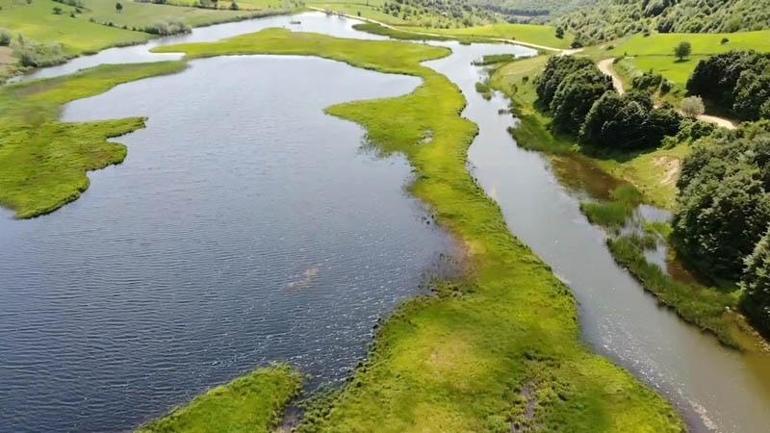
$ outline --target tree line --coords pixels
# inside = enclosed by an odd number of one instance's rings
[[[740,304],[741,308],[755,327],[766,336],[770,336],[770,228],[770,121],[765,120],[744,126],[736,131],[717,129],[707,136],[696,141],[692,153],[684,160],[678,185],[680,192],[673,222],[673,236],[678,248],[699,271],[718,280],[737,281],[744,290]]]
[[[549,111],[553,119],[552,126],[555,131],[576,135],[581,143],[609,150],[632,150],[659,147],[665,137],[676,135],[679,131],[683,120],[682,116],[669,106],[655,107],[648,91],[635,90],[621,96],[613,89],[611,79],[599,71],[592,61],[587,58],[568,56],[555,56],[550,58],[542,74],[538,79],[536,90],[540,107]]]

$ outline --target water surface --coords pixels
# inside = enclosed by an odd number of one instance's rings
[[[90,174],[92,186],[79,200],[50,215],[28,221],[0,218],[0,432],[124,432],[205,390],[269,361],[287,361],[314,376],[311,387],[345,378],[364,355],[374,324],[400,301],[419,292],[422,280],[452,247],[449,238],[427,221],[425,209],[404,191],[411,169],[401,157],[383,160],[361,148],[364,132],[358,125],[323,114],[324,107],[341,102],[409,93],[420,81],[413,77],[380,74],[317,58],[259,56],[255,57],[224,57],[195,61],[182,73],[125,84],[99,96],[73,102],[64,109],[63,120],[78,121],[148,115],[147,128],[118,139],[130,149],[124,164]]]
[[[580,304],[580,315],[585,340],[599,352],[610,357],[667,397],[681,412],[693,432],[764,433],[770,431],[770,358],[744,355],[720,346],[716,339],[683,322],[670,310],[659,306],[655,298],[647,294],[626,270],[616,265],[605,245],[605,232],[589,223],[579,209],[580,202],[585,196],[572,185],[564,186],[559,183],[548,160],[541,154],[518,148],[506,129],[516,123],[509,115],[499,115],[499,110],[507,108],[509,102],[498,95],[486,102],[473,86],[484,76],[483,71],[469,64],[483,54],[510,52],[510,47],[489,48],[485,45],[464,46],[453,43],[454,56],[427,63],[449,77],[461,88],[468,102],[463,115],[478,124],[480,132],[469,151],[470,169],[490,196],[500,204],[511,232],[535,251],[574,292]],[[646,216],[661,216],[646,208]]]

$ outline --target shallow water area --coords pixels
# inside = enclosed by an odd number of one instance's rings
[[[345,378],[366,353],[376,321],[405,299],[424,290],[419,287],[432,272],[441,272],[443,254],[451,254],[454,245],[447,235],[431,223],[423,206],[404,191],[412,172],[403,157],[381,159],[363,145],[364,132],[358,125],[323,114],[323,109],[339,102],[405,94],[420,83],[416,78],[356,69],[342,63],[307,57],[241,56],[197,60],[185,72],[123,84],[99,96],[73,102],[64,108],[64,121],[87,121],[140,115],[149,117],[146,128],[117,139],[130,149],[125,163],[90,174],[92,186],[79,200],[52,214],[31,220],[0,219],[0,298],[0,432],[126,432],[208,388],[270,361],[287,361],[313,376],[309,389]]]

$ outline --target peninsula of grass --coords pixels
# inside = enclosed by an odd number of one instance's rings
[[[685,431],[683,424],[669,404],[622,369],[592,352],[582,343],[575,301],[568,289],[533,252],[510,234],[499,209],[467,171],[467,150],[478,130],[473,123],[459,116],[466,102],[458,88],[442,75],[419,63],[449,55],[448,49],[393,41],[361,41],[273,29],[214,43],[162,47],[158,51],[185,52],[190,57],[256,54],[317,56],[376,71],[417,76],[423,81],[412,93],[399,97],[341,104],[327,108],[329,114],[360,123],[367,131],[368,140],[386,153],[397,152],[407,156],[416,174],[409,191],[432,207],[440,224],[452,233],[467,251],[468,271],[462,280],[443,283],[435,296],[418,298],[401,306],[379,331],[367,362],[327,404],[313,406],[299,430],[307,432],[363,432],[394,433],[436,431],[448,433],[477,431],[506,432],[533,429],[579,433],[620,432],[656,433]]]
[[[286,406],[301,390],[302,376],[296,371],[284,364],[259,369],[238,378],[227,384],[213,388],[181,407],[175,409],[165,416],[138,429],[137,433],[269,433],[279,424]]]
[[[0,87],[0,204],[14,211],[17,218],[30,218],[51,212],[76,199],[89,187],[87,172],[122,162],[127,154],[125,146],[107,140],[131,132],[144,126],[144,119],[138,118],[81,123],[63,123],[58,120],[61,107],[71,101],[101,93],[119,84],[147,77],[178,72],[186,66],[183,62],[162,62],[158,63],[102,66],[69,76]]]

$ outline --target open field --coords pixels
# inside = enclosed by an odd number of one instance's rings
[[[140,428],[137,433],[222,433],[270,433],[280,421],[284,409],[293,397],[301,390],[302,376],[288,366],[282,365],[258,369],[221,386],[216,387],[199,396],[189,403],[174,410],[169,414]]]
[[[418,63],[447,55],[447,49],[403,43],[338,39],[316,34],[301,34],[275,29],[213,43],[161,47],[163,51],[185,51],[190,58],[237,54],[277,54],[318,56],[377,71],[421,76],[423,84],[410,94],[401,97],[341,104],[327,109],[330,114],[357,122],[367,129],[369,140],[385,152],[402,152],[413,165],[416,177],[410,191],[431,206],[439,223],[452,232],[467,250],[469,271],[464,280],[438,283],[436,296],[417,299],[402,306],[379,332],[373,354],[348,385],[328,403],[312,408],[302,431],[448,432],[509,431],[532,424],[549,431],[592,432],[682,432],[684,427],[668,403],[608,361],[589,352],[581,342],[575,302],[568,290],[532,252],[509,233],[498,206],[488,198],[467,171],[467,150],[477,130],[473,124],[458,115],[466,102],[457,88],[445,77]]]
[[[141,42],[148,40],[151,36],[145,33],[115,28],[89,22],[87,18],[79,14],[73,19],[69,14],[76,8],[48,0],[34,0],[31,4],[18,0],[0,0],[0,28],[8,29],[12,34],[22,34],[25,38],[44,43],[61,43],[66,53],[72,55],[95,52],[108,47]],[[52,12],[54,7],[59,7],[65,12],[58,16]]]
[[[544,25],[520,24],[500,23],[474,27],[460,28],[440,29],[434,28],[400,27],[403,30],[409,30],[417,32],[432,33],[447,36],[460,38],[465,37],[492,38],[513,40],[550,47],[562,49],[569,48],[572,41],[572,35],[567,35],[562,39],[555,37],[555,27]]]
[[[173,20],[180,21],[193,27],[231,20],[250,15],[248,11],[217,10],[146,3],[138,3],[134,1],[122,1],[123,9],[119,14],[115,8],[115,2],[107,0],[83,0],[87,10],[82,16],[87,19],[92,18],[99,23],[111,23],[119,27],[126,26],[133,28],[141,29],[149,25],[160,22]]]
[[[309,7],[313,7],[342,13],[353,16],[359,16],[374,20],[391,25],[407,24],[405,20],[386,13],[380,9],[384,3],[384,0],[368,0],[334,1],[312,0],[305,3]]]
[[[765,52],[770,52],[770,30],[750,32],[713,34],[653,34],[647,37],[638,35],[616,42],[614,50],[604,50],[603,57],[619,57],[628,56],[627,61],[637,70],[641,72],[652,71],[659,73],[682,88],[700,60],[711,55],[727,52],[733,50],[755,50]],[[674,47],[684,41],[690,42],[692,46],[692,55],[683,61],[679,61],[674,55]],[[722,39],[728,39],[727,43],[722,43]]]
[[[147,77],[178,72],[186,66],[181,61],[119,66],[104,66],[84,71],[71,76],[2,87],[0,91],[0,189],[0,205],[15,211],[17,218],[29,218],[51,212],[76,199],[89,187],[87,172],[122,162],[126,155],[126,146],[107,141],[111,137],[122,135],[143,127],[144,120],[139,118],[83,123],[62,123],[57,120],[61,106],[73,100],[99,94],[119,84]]]

